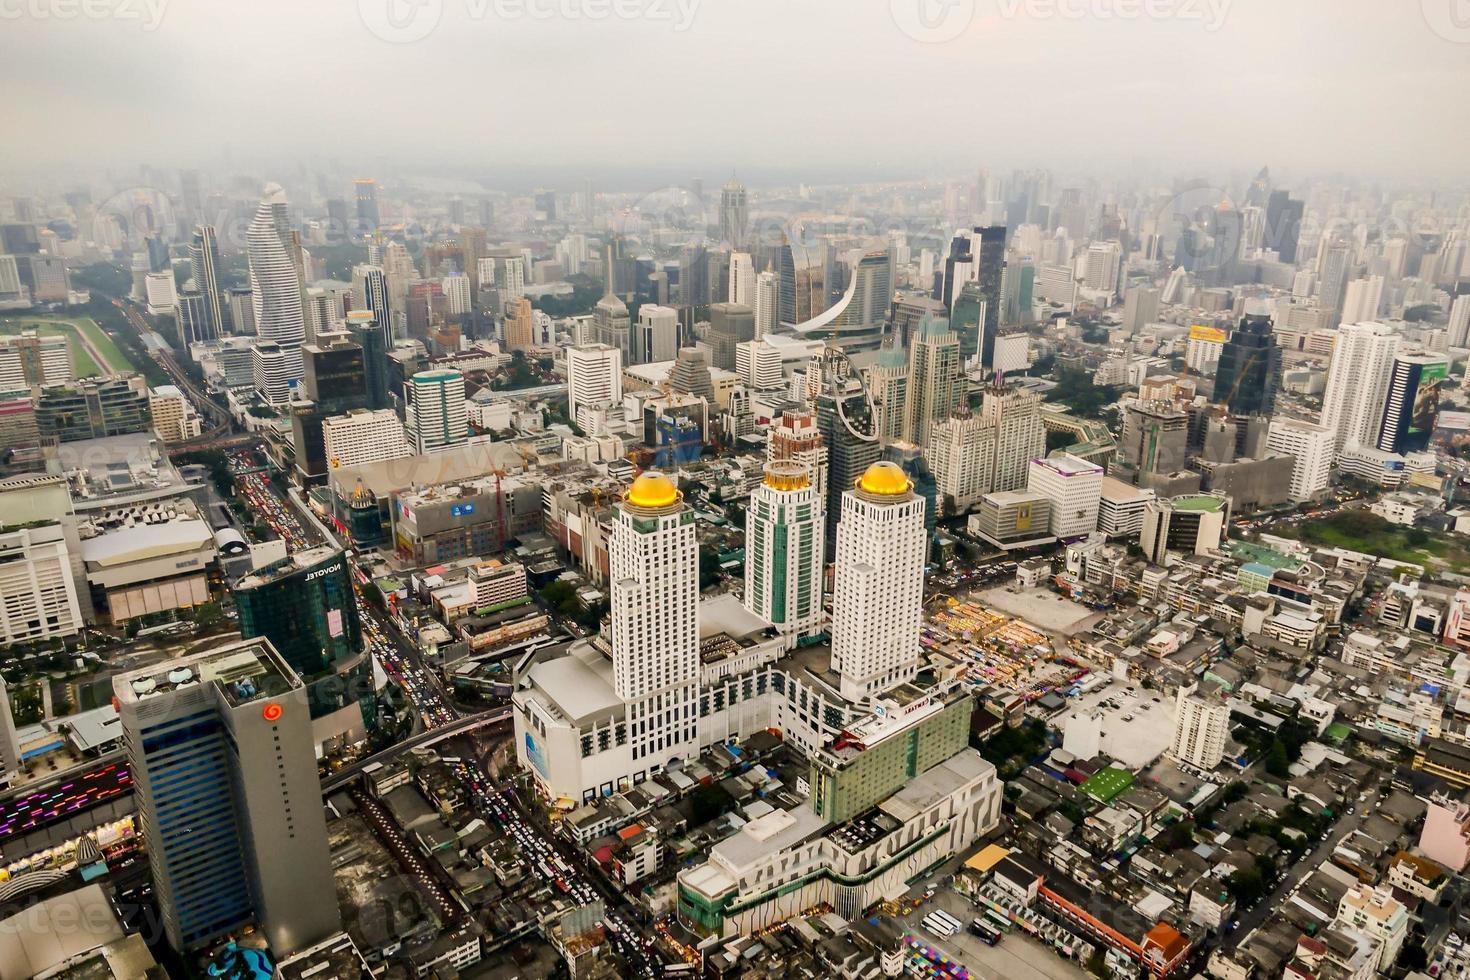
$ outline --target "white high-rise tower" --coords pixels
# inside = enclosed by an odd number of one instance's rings
[[[299,245],[290,229],[285,191],[277,184],[268,184],[247,233],[249,268],[256,332],[262,344],[275,344],[280,353],[280,370],[272,375],[261,391],[262,396],[272,403],[287,401],[292,381],[299,381],[303,374],[301,346],[305,339],[304,278]]]
[[[757,308],[755,268],[750,253],[737,251],[731,254],[728,285],[729,302],[749,307],[753,311]]]
[[[926,537],[924,499],[913,492],[912,482],[899,466],[887,461],[871,464],[852,489],[843,493],[837,535],[831,635],[831,667],[840,677],[839,693],[855,702],[869,698],[914,678],[919,661]]]
[[[699,658],[698,599],[698,551],[694,515],[669,477],[650,471],[637,477],[618,508],[609,545],[613,684],[617,696],[627,702],[627,728],[634,768],[656,773],[669,759],[693,754],[697,749]]]
[[[824,499],[812,483],[807,465],[793,459],[766,464],[763,483],[752,492],[747,517],[745,606],[787,636],[802,637],[819,631],[822,621],[822,569],[824,554]]]
[[[1341,450],[1344,446],[1373,445],[1376,440],[1393,360],[1399,345],[1399,337],[1388,327],[1376,321],[1356,324],[1344,324],[1338,329],[1323,397],[1321,425],[1333,432],[1336,449]]]

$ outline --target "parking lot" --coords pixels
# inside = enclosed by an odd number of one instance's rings
[[[907,928],[916,936],[943,952],[951,959],[963,965],[976,977],[1010,980],[1084,980],[1089,976],[1080,964],[1057,955],[1052,949],[1015,929],[992,948],[965,930],[943,940],[929,933],[922,925],[922,918],[937,908],[944,910],[966,925],[982,913],[967,898],[948,888],[940,888],[934,897],[904,919]]]
[[[1172,699],[1152,690],[1136,687],[1131,694],[1123,683],[1117,682],[1081,696],[1069,707],[1068,713],[1085,713],[1096,711],[1102,714],[1101,751],[1130,769],[1139,770],[1149,765],[1168,749],[1173,737],[1175,707]]]

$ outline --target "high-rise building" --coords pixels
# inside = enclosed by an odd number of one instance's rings
[[[605,408],[622,401],[622,357],[619,349],[605,344],[590,344],[567,348],[568,414],[581,427],[586,428],[580,419],[584,410]]]
[[[817,419],[812,414],[786,412],[775,420],[769,429],[767,441],[767,462],[796,461],[806,467],[812,484],[818,493],[826,497],[829,480],[828,450]]]
[[[1135,401],[1125,404],[1123,436],[1119,449],[1121,456],[1139,475],[1139,485],[1146,485],[1148,475],[1173,473],[1184,470],[1187,456],[1189,416],[1168,401]]]
[[[721,188],[720,215],[720,236],[722,241],[737,249],[746,243],[749,216],[746,187],[733,177]]]
[[[996,429],[992,422],[974,415],[967,409],[961,409],[948,418],[931,423],[929,444],[923,452],[935,476],[937,494],[951,513],[963,513],[993,489],[996,457]]]
[[[1281,262],[1288,265],[1295,265],[1297,258],[1298,241],[1304,210],[1304,202],[1290,198],[1287,190],[1272,190],[1267,202],[1265,237],[1264,246],[1276,251]]]
[[[372,310],[355,309],[348,312],[345,319],[348,335],[362,350],[364,382],[367,407],[373,409],[387,408],[391,403],[388,390],[386,353],[384,334]]]
[[[1149,286],[1133,286],[1126,291],[1124,303],[1123,326],[1130,335],[1138,333],[1143,327],[1157,319],[1161,293],[1159,289]]]
[[[987,312],[986,304],[980,283],[973,281],[964,284],[955,298],[952,312],[949,319],[951,327],[960,338],[962,357],[967,364],[977,359],[983,346],[984,325]]]
[[[613,347],[619,351],[622,364],[633,364],[629,312],[625,303],[615,295],[608,293],[594,306],[588,342]]]
[[[842,496],[872,464],[881,458],[882,446],[875,433],[861,422],[867,411],[867,400],[860,385],[853,378],[833,377],[825,382],[815,400],[815,412],[830,472],[825,482],[827,528],[825,537],[829,550],[835,546],[837,521],[842,512]]]
[[[1027,490],[1044,496],[1050,503],[1049,533],[1065,541],[1089,535],[1097,526],[1104,474],[1102,467],[1067,453],[1061,453],[1030,461]]]
[[[880,351],[878,361],[867,371],[867,384],[873,400],[874,416],[874,430],[882,443],[908,440],[911,408],[908,398],[909,367],[901,350],[892,346],[886,346]]]
[[[414,374],[405,387],[408,428],[412,434],[416,453],[423,454],[464,442],[468,435],[464,377],[459,371],[447,369],[432,369]]]
[[[275,345],[276,352],[271,355],[276,370],[262,373],[256,383],[262,397],[274,404],[286,401],[294,384],[302,375],[300,348],[306,337],[305,311],[303,302],[305,284],[299,245],[290,227],[285,192],[278,184],[269,184],[266,188],[247,234],[251,286],[256,332],[261,342]]]
[[[962,404],[965,396],[965,385],[959,336],[952,331],[948,319],[929,317],[920,323],[912,342],[907,385],[908,420],[905,430],[905,440],[922,446],[927,445],[930,424],[950,417]]]
[[[60,522],[52,521],[27,521],[0,529],[0,641],[6,648],[74,636],[83,626],[66,531]]]
[[[1446,330],[1448,347],[1465,347],[1470,341],[1470,282],[1463,282],[1457,289],[1457,294],[1452,301]]]
[[[363,310],[370,311],[384,338],[382,350],[391,349],[394,339],[393,323],[386,278],[383,268],[373,265],[361,264],[353,267],[353,301],[354,311]]]
[[[780,350],[758,339],[738,344],[736,348],[736,371],[743,385],[751,391],[767,391],[780,389],[784,382],[784,365]],[[640,308],[640,320],[643,312]]]
[[[370,235],[378,230],[381,224],[381,218],[377,194],[377,184],[375,180],[367,178],[356,178],[354,182],[357,222],[359,234]]]
[[[1348,282],[1345,292],[1341,318],[1343,323],[1358,323],[1377,319],[1381,308],[1385,282],[1383,276],[1368,276]]]
[[[709,328],[706,334],[705,343],[711,353],[711,366],[727,371],[735,371],[735,349],[737,344],[755,339],[754,312],[750,307],[729,303],[713,303],[709,308]]]
[[[66,337],[37,335],[34,331],[27,331],[16,337],[0,337],[0,391],[10,392],[37,387],[43,388],[68,385],[73,381],[73,367],[69,344]]]
[[[323,443],[323,424],[326,419],[351,410],[370,407],[365,353],[362,347],[352,341],[348,332],[320,333],[313,343],[303,345],[303,378],[295,399],[290,404],[295,467],[299,478],[304,482],[318,480],[326,475],[330,464]]]
[[[533,310],[530,300],[522,296],[511,300],[507,307],[504,317],[504,336],[506,347],[509,351],[526,351],[533,346],[534,323]]]
[[[1338,329],[1324,391],[1320,423],[1334,433],[1335,445],[1338,450],[1348,446],[1370,446],[1375,444],[1379,433],[1393,360],[1399,346],[1399,338],[1388,326],[1375,322],[1358,324],[1344,324]]]
[[[186,952],[257,921],[274,955],[282,957],[327,938],[341,929],[305,687],[267,640],[257,637],[155,664],[114,677],[114,690],[155,891],[167,939],[175,949]]]
[[[1352,246],[1348,242],[1339,240],[1325,243],[1318,257],[1317,275],[1318,287],[1318,306],[1340,316],[1343,307],[1347,285],[1352,269]]]
[[[678,311],[671,307],[650,303],[640,305],[632,343],[634,363],[646,363],[673,360],[680,348]]]
[[[1215,373],[1215,401],[1225,404],[1232,413],[1240,415],[1269,415],[1273,412],[1281,375],[1281,349],[1277,344],[1270,316],[1247,313],[1222,347]]]
[[[1181,552],[1185,554],[1204,554],[1219,549],[1225,540],[1230,518],[1230,498],[1222,494],[1191,494],[1151,500],[1146,506],[1140,541],[1145,558],[1154,564],[1168,565],[1168,552]]]
[[[778,279],[774,272],[761,272],[756,278],[755,291],[755,336],[760,338],[775,331],[779,323],[780,296]]]
[[[201,432],[201,420],[187,396],[175,385],[163,385],[149,389],[149,409],[155,434],[165,442],[179,442],[197,437]]]
[[[1018,490],[1025,486],[1029,461],[1045,454],[1046,435],[1041,418],[1041,399],[1038,393],[1014,387],[993,386],[984,391],[980,417],[995,429],[995,457],[991,490],[1000,491]]]
[[[1123,266],[1121,245],[1118,241],[1091,242],[1085,256],[1084,285],[1090,290],[1107,294],[1111,297],[1117,292]]]
[[[697,750],[699,658],[698,597],[698,548],[694,515],[669,477],[650,471],[637,477],[616,510],[609,550],[611,592],[610,629],[614,692],[627,703],[627,727],[634,767],[654,773],[670,760]]]
[[[753,310],[756,308],[756,279],[753,259],[749,252],[737,251],[731,254],[728,293],[728,302],[747,307]]]
[[[1230,704],[1223,698],[1204,698],[1181,686],[1176,695],[1176,714],[1174,735],[1168,754],[1175,760],[1207,772],[1212,771],[1223,759],[1229,732]]]
[[[832,669],[838,676],[841,696],[856,702],[871,698],[913,678],[917,672],[927,541],[924,525],[925,507],[905,472],[895,464],[881,461],[871,464],[859,479],[841,495],[842,514],[838,524],[831,627]]]
[[[329,468],[351,466],[408,456],[412,451],[406,440],[403,425],[394,412],[388,409],[357,409],[324,420],[322,424],[323,451]]]
[[[1333,432],[1326,427],[1301,420],[1285,417],[1274,417],[1270,423],[1267,446],[1270,453],[1288,456],[1293,459],[1293,469],[1289,492],[1290,499],[1296,502],[1318,499],[1329,486],[1335,449]]]
[[[226,331],[224,298],[219,279],[219,256],[214,226],[205,224],[196,226],[189,249],[190,267],[195,289],[201,296],[204,306],[204,322],[196,328],[196,340],[209,340],[223,335]]]
[[[1439,406],[1440,390],[1448,376],[1449,364],[1445,355],[1414,351],[1396,353],[1393,359],[1376,444],[1378,450],[1402,455],[1425,450],[1435,427]]]
[[[813,484],[807,467],[795,459],[766,464],[763,483],[752,492],[747,512],[744,604],[749,610],[771,624],[784,635],[797,638],[820,633],[823,621],[824,499]]]

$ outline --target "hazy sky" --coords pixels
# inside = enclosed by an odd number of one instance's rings
[[[334,160],[512,179],[525,173],[618,175],[647,169],[718,177],[736,168],[749,179],[811,173],[811,179],[916,176],[1033,164],[1072,168],[1134,168],[1147,161],[1190,170],[1257,166],[1369,176],[1463,176],[1470,153],[1470,20],[1453,20],[1457,0],[0,0],[0,170],[86,162],[217,166],[227,146],[240,166]]]

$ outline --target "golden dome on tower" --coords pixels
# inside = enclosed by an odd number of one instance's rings
[[[885,461],[872,463],[857,482],[857,488],[866,493],[878,496],[902,496],[911,490],[912,484],[907,475],[897,464]]]
[[[634,506],[652,509],[664,508],[676,504],[680,496],[676,484],[667,476],[657,471],[649,471],[638,476],[624,496],[625,502]]]

